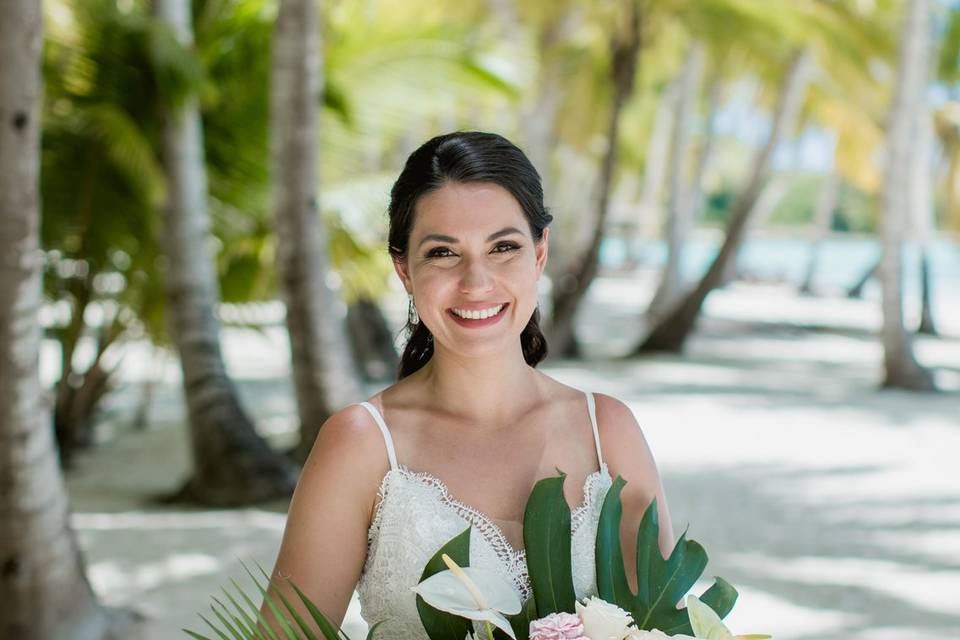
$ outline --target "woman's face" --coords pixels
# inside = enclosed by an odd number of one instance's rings
[[[539,243],[534,243],[527,220],[519,204],[509,191],[493,183],[448,183],[417,201],[406,261],[395,261],[396,269],[408,293],[412,293],[421,320],[433,334],[435,342],[452,351],[470,357],[484,356],[519,347],[519,338],[537,305],[537,282],[543,270],[547,255],[547,229]]]

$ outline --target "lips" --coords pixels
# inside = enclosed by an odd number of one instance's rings
[[[504,317],[509,306],[509,303],[503,303],[502,307],[497,314],[488,317],[479,319],[464,318],[458,315],[451,309],[446,310],[449,315],[458,325],[469,328],[478,328],[492,325],[500,321]],[[457,307],[461,310],[477,310],[495,308],[501,304],[497,304],[480,306],[474,305],[469,305],[476,309],[466,309],[463,307]]]
[[[472,302],[469,304],[458,305],[454,307],[450,307],[447,311],[452,311],[454,309],[459,309],[463,311],[482,311],[485,309],[493,309],[494,307],[498,307],[502,304],[508,304],[510,303],[499,301],[493,302]]]

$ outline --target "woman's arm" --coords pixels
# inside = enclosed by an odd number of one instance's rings
[[[669,511],[661,480],[654,460],[643,433],[630,409],[619,400],[602,394],[595,394],[598,427],[600,434],[602,451],[612,477],[622,476],[626,482],[621,494],[623,513],[620,532],[626,573],[631,589],[636,593],[637,585],[636,562],[636,543],[638,531],[644,512],[656,497],[659,523],[659,544],[662,556],[667,557],[675,544]]]
[[[369,413],[360,405],[351,405],[331,416],[323,425],[303,469],[291,502],[279,554],[272,575],[270,594],[279,589],[296,606],[303,618],[313,626],[311,618],[283,577],[289,577],[334,624],[341,624],[364,564],[371,510],[381,480],[389,467],[382,436]],[[280,628],[264,601],[261,610],[278,633]],[[281,601],[274,596],[274,602],[284,611]]]

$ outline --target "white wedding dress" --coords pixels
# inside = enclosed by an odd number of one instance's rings
[[[525,551],[513,549],[498,525],[483,513],[454,499],[441,479],[426,473],[418,473],[398,464],[390,432],[380,412],[370,403],[362,402],[377,423],[384,437],[390,468],[381,482],[378,505],[368,533],[368,552],[358,587],[362,618],[370,625],[382,620],[386,621],[380,628],[380,637],[392,640],[429,640],[417,613],[415,595],[410,588],[418,583],[425,565],[441,546],[471,525],[470,566],[492,568],[513,584],[522,602],[532,595],[525,559]],[[584,502],[572,510],[571,520],[572,573],[577,599],[596,593],[594,553],[597,525],[604,496],[612,481],[601,454],[593,394],[585,393],[600,469],[586,478],[583,489]]]

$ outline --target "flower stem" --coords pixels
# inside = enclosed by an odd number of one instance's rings
[[[490,623],[486,620],[485,623],[487,631],[488,640],[494,640],[493,635],[492,627]]]

